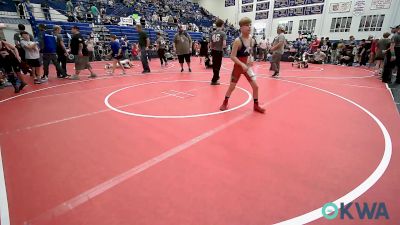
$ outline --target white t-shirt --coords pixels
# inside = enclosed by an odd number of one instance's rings
[[[25,58],[28,59],[39,59],[40,57],[40,53],[38,48],[36,45],[36,48],[32,49],[27,48],[27,46],[34,44],[35,44],[35,42],[29,41],[21,40],[21,45],[23,49],[24,47],[25,53]]]

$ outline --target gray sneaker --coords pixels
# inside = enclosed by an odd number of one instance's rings
[[[79,76],[75,75],[71,75],[73,76],[69,77],[70,80],[79,80]]]
[[[97,76],[97,75],[93,73],[87,78],[96,78]]]

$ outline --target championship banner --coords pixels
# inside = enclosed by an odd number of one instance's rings
[[[235,0],[225,0],[225,7],[235,6]]]
[[[332,3],[330,4],[330,8],[329,12],[332,13],[341,13],[350,12],[351,7],[351,3],[353,3],[350,1],[348,2]]]
[[[324,3],[326,1],[324,0],[307,0],[306,3],[307,5],[312,4]],[[296,0],[292,0],[294,1]]]
[[[256,11],[268,10],[270,5],[270,2],[265,2],[263,3],[257,3],[256,7]]]
[[[266,12],[257,12],[255,17],[255,21],[256,20],[268,19],[269,11],[264,11]]]
[[[275,0],[274,3],[274,8],[280,8],[289,7],[289,0]]]
[[[243,5],[242,8],[241,12],[244,13],[248,12],[252,12],[253,10],[253,4],[249,4],[251,5]]]
[[[288,11],[288,17],[297,16],[303,16],[304,14],[304,7],[301,7],[297,8],[289,8]]]
[[[275,18],[288,17],[288,9],[280,9],[278,10],[274,10],[273,14],[273,18]]]
[[[371,10],[388,9],[390,8],[391,4],[391,0],[372,0],[371,6]]]
[[[300,6],[314,4],[324,3],[326,1],[324,0],[275,0],[274,4],[274,8],[282,8],[296,6]]]
[[[311,15],[322,14],[323,12],[323,5],[316,5],[314,6],[308,6],[295,8],[283,9],[274,10],[273,18],[280,18],[285,17],[300,16]]]
[[[247,4],[252,3],[255,1],[253,0],[242,0],[242,4]]]
[[[309,15],[322,14],[323,10],[323,5],[317,5],[315,6],[310,6],[304,7],[304,10],[303,15]]]
[[[365,8],[366,4],[366,0],[356,0],[354,4],[353,13],[356,16],[358,16],[364,13]]]

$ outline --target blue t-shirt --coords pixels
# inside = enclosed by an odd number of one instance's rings
[[[117,57],[119,52],[120,47],[120,43],[117,41],[112,41],[111,44],[112,53],[113,57]]]
[[[39,42],[41,53],[47,53],[54,54],[56,53],[57,45],[57,37],[53,34],[51,32],[45,31],[47,32],[41,32],[39,35]]]

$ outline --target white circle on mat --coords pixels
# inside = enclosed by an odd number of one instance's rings
[[[110,97],[119,92],[127,89],[146,85],[162,83],[166,83],[187,82],[210,83],[210,81],[192,80],[167,80],[165,81],[157,81],[138,84],[122,88],[112,92],[108,95],[106,97],[104,101],[105,105],[110,109],[114,111],[127,115],[141,117],[149,118],[166,119],[175,119],[192,118],[210,116],[226,113],[231,111],[236,110],[246,105],[252,100],[252,96],[250,92],[243,88],[238,86],[236,88],[246,93],[248,97],[246,101],[239,105],[224,111],[218,111],[207,113],[188,115],[153,115],[136,113],[132,112],[128,112],[117,108],[111,105],[109,102]],[[225,83],[220,83],[223,85],[230,85]]]

